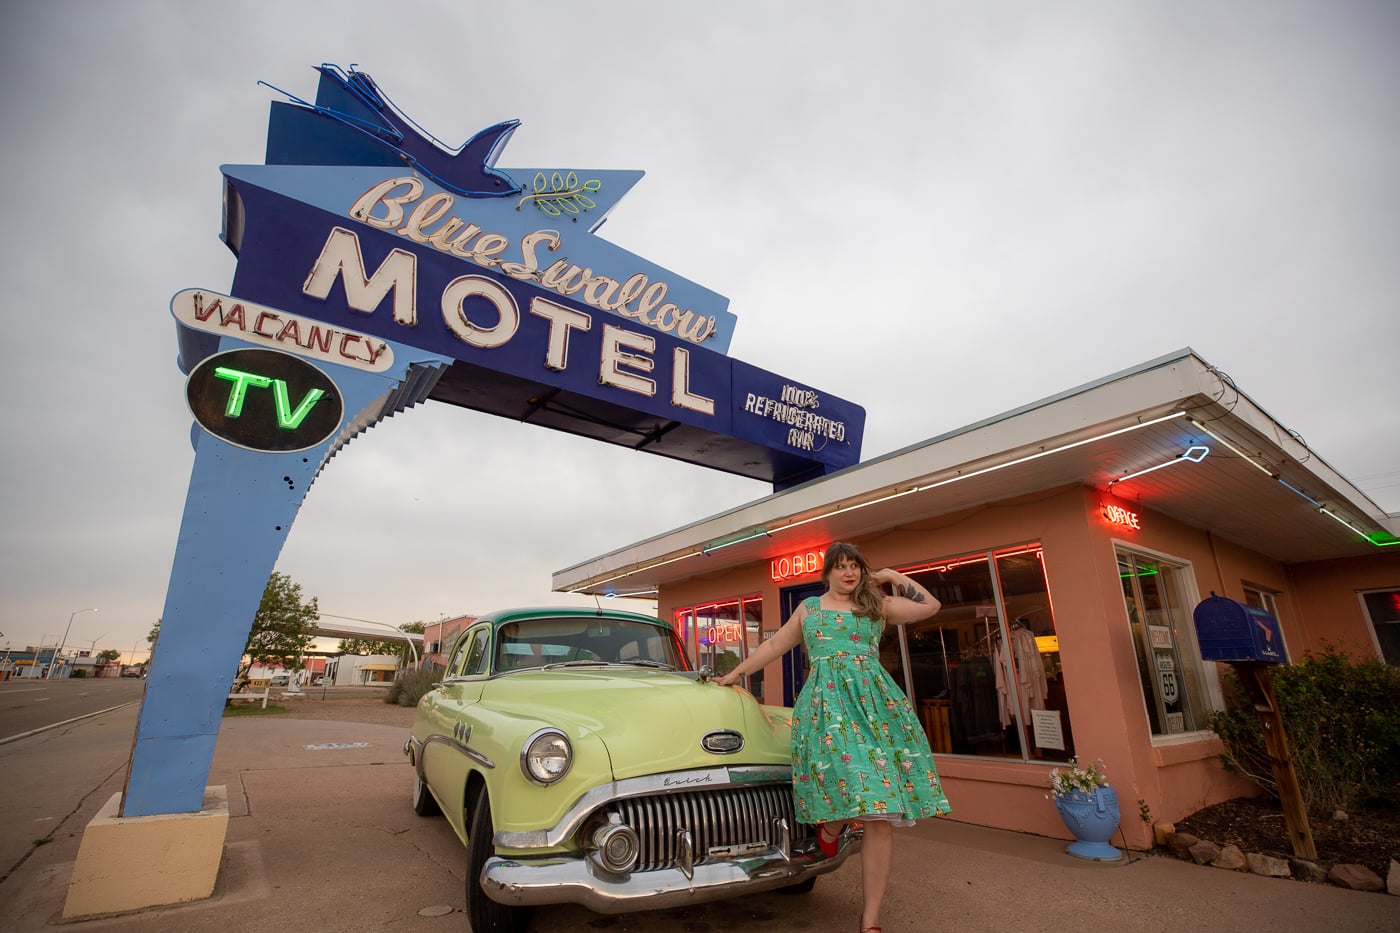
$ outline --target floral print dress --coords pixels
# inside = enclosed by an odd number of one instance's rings
[[[810,672],[793,708],[792,758],[797,820],[804,823],[835,822],[849,818],[886,818],[901,826],[951,810],[936,772],[932,751],[909,701],[879,661],[879,641],[884,625],[851,612],[821,609],[819,596],[803,601],[808,613],[801,623]]]

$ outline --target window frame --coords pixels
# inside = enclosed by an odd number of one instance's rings
[[[1189,662],[1197,679],[1202,709],[1191,709],[1190,726],[1179,732],[1155,731],[1149,703],[1158,703],[1160,680],[1152,678],[1153,695],[1150,700],[1143,688],[1143,650],[1151,655],[1152,645],[1139,644],[1127,600],[1120,584],[1122,616],[1133,651],[1144,722],[1151,744],[1161,745],[1194,740],[1213,734],[1209,726],[1210,713],[1224,708],[1217,665],[1206,663],[1201,657],[1193,620],[1194,607],[1200,603],[1199,590],[1193,560],[1151,549],[1132,541],[1112,539],[1113,566],[1116,573],[1122,554],[1169,565],[1176,573],[1176,596],[1183,619],[1169,627],[1174,658],[1179,670]],[[1166,725],[1165,703],[1159,709],[1164,729]],[[1144,619],[1142,625],[1143,636],[1148,637],[1148,622]],[[1190,704],[1190,693],[1187,689],[1183,698]],[[1135,582],[1136,589],[1141,599],[1141,586]]]
[[[1283,640],[1282,648],[1285,658],[1293,657],[1288,647],[1286,634],[1283,630],[1277,601],[1283,592],[1242,580],[1242,586],[1245,598],[1243,602],[1246,605],[1261,609],[1280,622],[1279,631],[1280,635]]]
[[[947,607],[973,604],[946,591],[945,586],[957,588],[966,584],[948,583],[934,574],[972,566],[981,567],[986,579],[985,603],[993,611],[983,619],[984,639],[963,642],[955,630],[953,644],[958,645],[953,669],[978,651],[977,646],[986,642],[989,650],[983,652],[995,670],[1004,663],[1006,703],[1010,722],[1003,726],[1003,733],[1015,724],[1016,754],[960,750],[955,743],[944,749],[934,748],[934,753],[974,761],[992,761],[1027,764],[1064,764],[1074,758],[1073,719],[1067,696],[1062,693],[1063,707],[1031,706],[1020,695],[1018,660],[1012,651],[1000,656],[991,646],[1012,643],[1013,627],[1036,613],[1022,605],[1007,605],[1024,598],[1025,592],[1006,592],[1010,578],[1003,562],[1027,554],[1036,559],[1045,601],[1037,610],[1047,612],[1051,634],[1058,639],[1059,625],[1054,609],[1053,589],[1044,559],[1045,547],[1042,538],[1030,538],[898,565],[897,569],[922,584]],[[924,713],[924,700],[948,700],[954,684],[945,664],[946,689],[932,697],[917,689],[914,664],[927,654],[912,647],[911,638],[961,626],[937,615],[917,623],[886,627],[883,639],[893,639],[902,669],[897,683],[916,707],[933,746],[935,727],[925,716],[939,717],[937,712]],[[1036,743],[1034,711],[1046,709],[1060,713],[1065,747],[1057,749]],[[1037,651],[1037,662],[1046,664],[1046,653],[1052,654],[1057,678],[1064,676],[1059,647],[1052,652]],[[948,716],[958,715],[955,707],[947,709]],[[945,645],[938,654],[950,655]]]
[[[738,663],[742,663],[763,641],[764,596],[760,591],[720,598],[678,607],[672,610],[673,626],[687,659],[697,671],[711,662],[708,656],[716,653],[713,645],[706,645],[703,651],[700,642],[701,631],[719,619],[718,609],[733,607],[733,618],[722,620],[729,624],[737,624],[741,637],[735,641],[724,641],[723,646],[740,646]],[[750,616],[749,611],[754,604],[758,607],[756,616]],[[751,629],[749,623],[757,619],[757,629]],[[715,669],[716,674],[725,673]]]
[[[482,655],[477,656],[477,670],[469,672],[465,670],[473,649],[480,644],[482,648],[482,654],[486,654],[483,647],[490,637],[490,625],[479,625],[468,628],[457,640],[445,674],[445,679],[458,679],[486,674],[486,670],[481,669],[480,659]]]
[[[1367,625],[1377,657],[1384,663],[1391,665],[1400,665],[1400,649],[1396,653],[1395,661],[1386,656],[1385,648],[1381,641],[1377,623],[1366,597],[1387,594],[1395,594],[1392,598],[1400,599],[1400,586],[1389,586],[1385,587],[1361,589],[1356,591],[1359,604]],[[1380,624],[1400,626],[1400,623],[1387,621]]]

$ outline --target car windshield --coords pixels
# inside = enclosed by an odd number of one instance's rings
[[[609,618],[591,619],[547,618],[514,621],[500,626],[497,631],[494,669],[499,672],[528,668],[566,665],[583,667],[619,664],[686,670],[688,664],[679,650],[673,632],[663,625]]]

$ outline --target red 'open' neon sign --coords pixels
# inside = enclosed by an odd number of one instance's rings
[[[719,623],[706,627],[704,643],[711,645],[735,643],[742,642],[744,635],[743,626],[738,623]]]

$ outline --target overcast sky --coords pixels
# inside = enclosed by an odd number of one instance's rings
[[[1400,511],[1400,260],[1400,3],[1326,2],[870,3],[444,2],[99,2],[8,0],[0,9],[4,95],[3,405],[3,647],[58,641],[75,610],[69,645],[132,651],[161,614],[193,456],[168,300],[182,288],[230,289],[235,260],[220,242],[221,163],[261,163],[272,84],[310,99],[319,62],[360,65],[418,122],[452,145],[500,119],[523,121],[497,164],[646,171],[600,232],[608,240],[728,297],[738,320],[730,355],[866,407],[866,460],[1190,345],[1387,511]],[[549,592],[552,571],[767,494],[768,485],[432,402],[382,423],[336,456],[311,490],[277,564],[330,614],[397,624],[519,604],[579,601]]]

